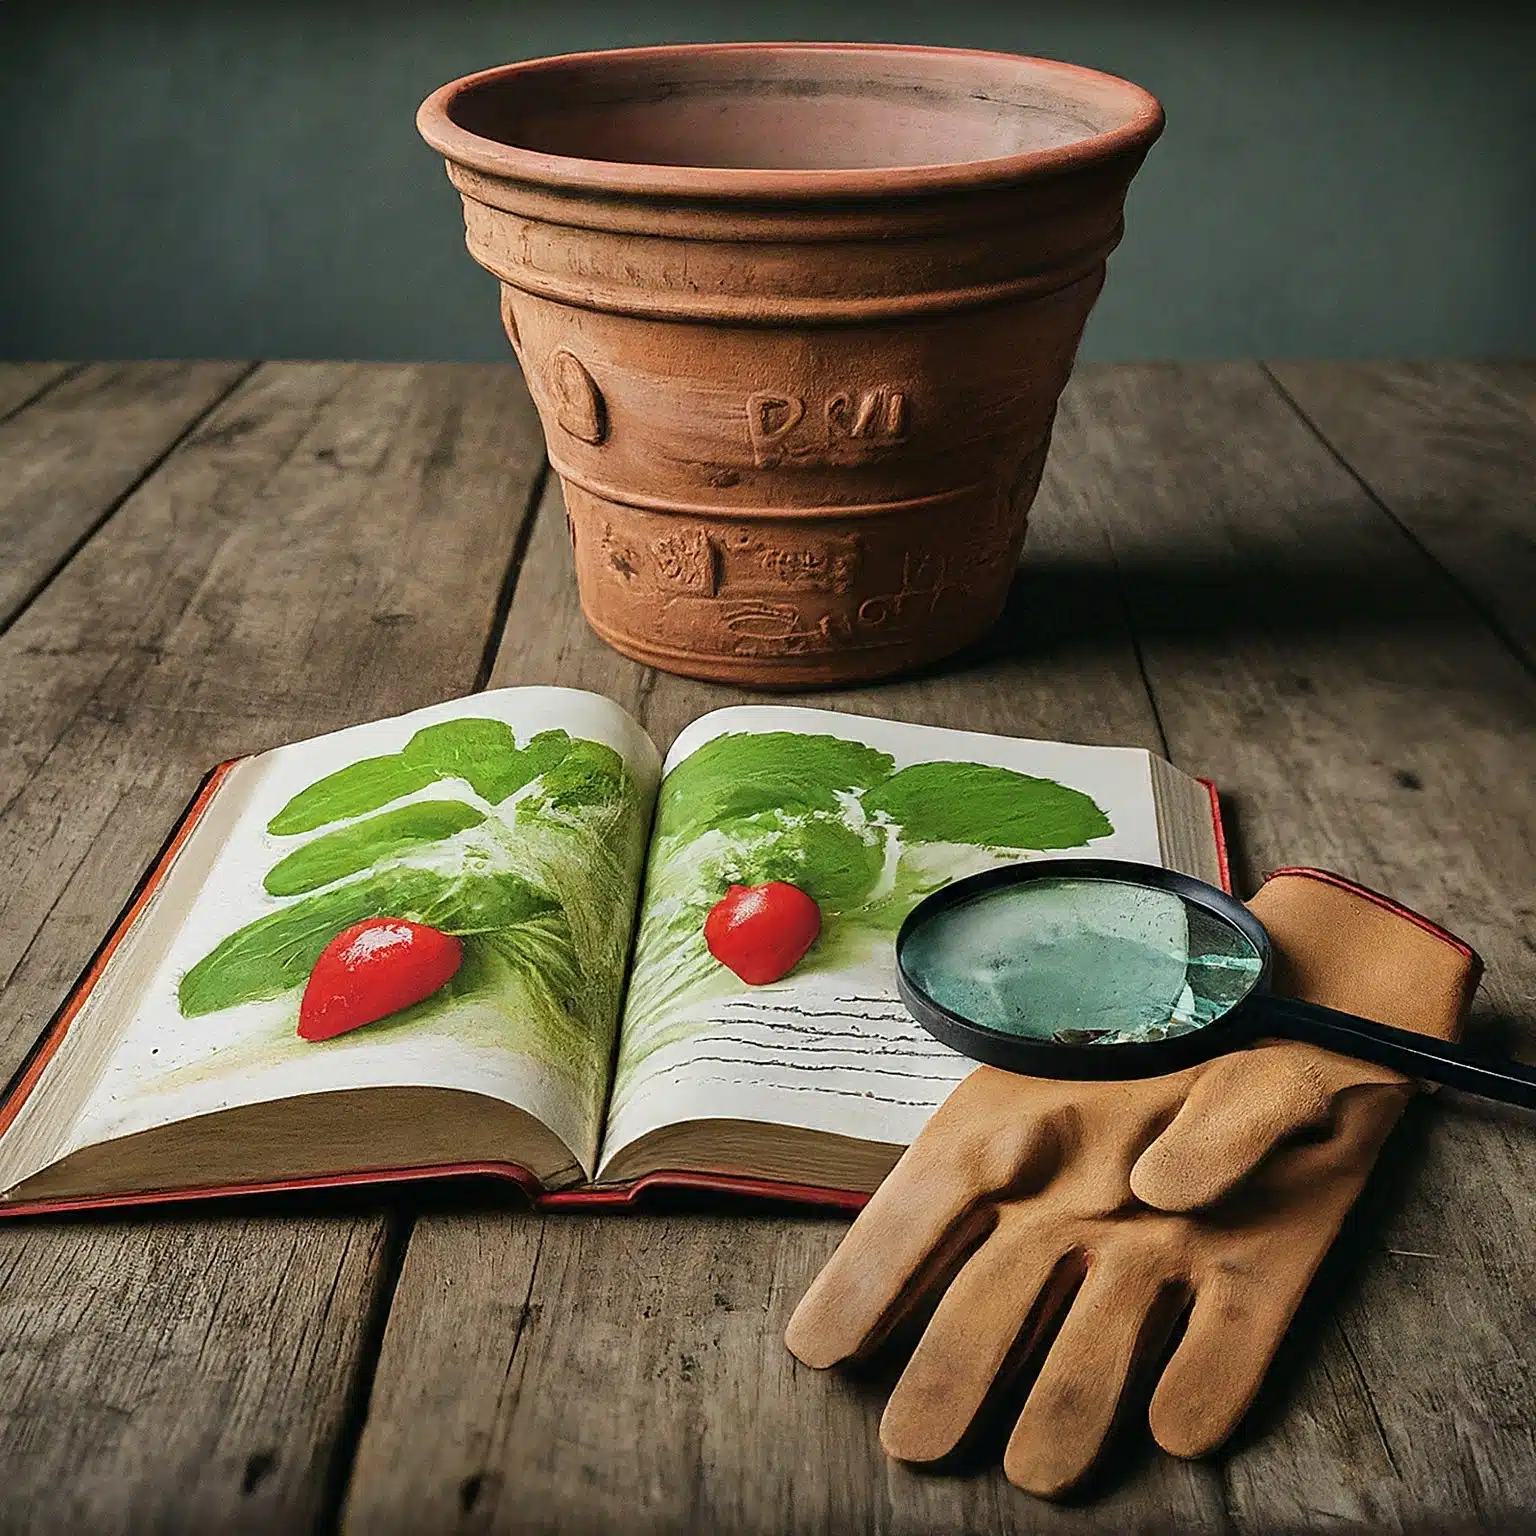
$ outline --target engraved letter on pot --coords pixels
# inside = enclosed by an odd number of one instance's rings
[[[843,439],[870,443],[896,443],[906,437],[906,397],[901,391],[882,385],[858,394],[838,393],[826,402],[827,439],[834,447]]]
[[[759,391],[749,396],[747,404],[748,428],[755,462],[758,467],[773,467],[782,460],[785,440],[799,424],[806,412],[803,398]]]
[[[552,400],[556,422],[574,438],[594,445],[602,443],[607,435],[608,422],[605,402],[588,370],[570,350],[561,347],[551,355],[545,372],[546,384]]]
[[[761,391],[750,395],[747,402],[748,433],[756,466],[769,469],[786,462],[812,466],[854,465],[908,439],[908,398],[905,392],[888,383],[861,389],[840,389],[820,401],[819,412],[808,413],[805,398],[787,393]]]

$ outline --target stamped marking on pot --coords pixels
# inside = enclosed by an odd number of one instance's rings
[[[687,529],[658,538],[651,547],[661,574],[670,584],[699,595],[713,596],[719,588],[720,580],[718,552],[703,529]]]
[[[805,402],[802,397],[759,391],[749,396],[746,405],[748,428],[755,461],[759,467],[770,467],[780,462],[785,455],[787,439],[805,417]]]
[[[616,534],[612,524],[604,526],[602,543],[603,557],[608,567],[626,583],[632,581],[641,571],[644,557],[631,545]],[[575,548],[575,526],[572,522],[572,541]],[[572,520],[568,512],[568,523]]]
[[[755,465],[770,469],[786,462],[811,466],[844,466],[860,463],[906,441],[909,433],[909,397],[907,391],[892,384],[880,384],[861,390],[841,389],[822,399],[819,413],[808,412],[806,397],[785,392],[755,391],[745,402],[748,434]]]
[[[790,655],[831,649],[847,640],[849,630],[846,619],[835,613],[828,613],[814,619],[803,613],[797,605],[789,602],[741,601],[722,606],[721,617],[735,653],[749,655]]]
[[[841,391],[826,400],[825,415],[829,443],[850,442],[896,443],[906,439],[906,395],[900,390],[883,385],[856,395]]]
[[[830,548],[806,548],[789,550],[768,548],[761,552],[760,560],[763,571],[785,587],[845,593],[850,588],[857,558],[854,550],[835,551]]]
[[[772,587],[789,590],[843,593],[851,589],[859,564],[862,544],[858,535],[846,535],[787,546],[769,542],[747,530],[737,530],[721,540],[726,557],[725,584],[763,582]]]
[[[866,628],[900,627],[916,620],[931,617],[948,596],[965,596],[964,591],[949,580],[949,562],[944,555],[908,552],[904,557],[901,585],[896,591],[867,598],[858,607],[856,617],[859,625]]]
[[[551,355],[545,370],[546,385],[553,402],[556,421],[571,436],[593,445],[601,444],[608,436],[608,416],[605,401],[590,373],[573,352],[562,346]]]

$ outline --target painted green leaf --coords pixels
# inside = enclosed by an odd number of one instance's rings
[[[771,814],[746,823],[734,823],[720,829],[737,845],[723,863],[724,883],[756,884],[778,880],[790,882],[813,897],[827,914],[857,906],[874,888],[885,862],[882,842],[866,840],[840,820],[825,816],[812,817],[798,825],[785,826],[780,817]],[[711,893],[711,902],[724,892]]]
[[[513,728],[501,720],[483,717],[467,717],[442,722],[417,730],[399,754],[406,760],[430,765],[443,775],[453,774],[467,778],[489,756],[518,752]]]
[[[617,803],[625,793],[626,768],[621,755],[606,744],[579,738],[569,744],[569,749],[557,763],[543,771],[534,799],[538,804],[565,813]]]
[[[606,752],[611,750],[598,743],[572,738],[563,730],[556,729],[536,734],[521,751],[517,763],[505,768],[500,797],[504,798],[534,779],[558,770],[567,757],[588,748]],[[494,798],[487,793],[486,799]]]
[[[399,754],[363,759],[323,778],[298,793],[268,822],[267,831],[275,835],[291,835],[310,831],[333,822],[364,815],[431,784],[438,776],[428,765],[406,762]]]
[[[400,867],[312,895],[243,927],[228,937],[182,976],[178,994],[182,1015],[191,1018],[250,1001],[274,997],[303,983],[327,943],[345,927],[373,916],[410,917],[449,883],[445,877],[430,871]]]
[[[867,814],[883,813],[900,825],[906,841],[962,843],[980,847],[1036,851],[1078,847],[1114,831],[1110,821],[1090,796],[1049,779],[1031,777],[1000,767],[972,763],[930,762],[904,768],[861,798]]]
[[[797,812],[838,811],[837,791],[866,790],[889,776],[895,760],[863,744],[832,736],[777,732],[760,734],[728,734],[710,741],[675,767],[663,783],[658,810],[658,830],[667,837],[690,837],[731,820],[775,809]]]
[[[526,748],[518,749],[512,729],[502,721],[486,718],[464,718],[436,724],[418,731],[400,752],[403,761],[431,769],[437,778],[461,777],[486,801],[496,805],[559,762],[572,747],[571,738],[564,730],[552,730],[534,735]]]
[[[485,932],[518,924],[539,913],[559,909],[560,903],[546,891],[514,872],[490,874],[471,873],[444,879],[439,889],[410,913],[400,914],[455,935]]]
[[[314,890],[397,856],[416,846],[437,842],[485,821],[481,811],[458,800],[426,800],[388,811],[317,838],[288,854],[269,871],[262,884],[270,895],[291,896]]]
[[[267,825],[273,835],[294,835],[367,814],[444,778],[461,778],[486,800],[496,805],[560,762],[572,748],[571,737],[561,729],[537,734],[520,750],[512,730],[504,722],[486,718],[464,718],[426,727],[416,733],[399,753],[365,759],[325,777],[294,796]]]
[[[372,917],[401,917],[457,934],[476,933],[509,925],[558,906],[551,895],[512,873],[449,876],[429,870],[398,865],[374,875],[317,892],[237,930],[182,976],[178,996],[183,1016],[194,1017],[246,1002],[275,997],[304,982],[326,944],[345,927]]]
[[[569,925],[561,911],[554,910],[538,914],[492,935],[486,940],[500,957],[528,981],[545,989],[549,999],[571,1027],[578,1027],[585,993],[590,990],[584,978]]]

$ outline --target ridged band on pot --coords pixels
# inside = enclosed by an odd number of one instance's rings
[[[621,651],[668,670],[721,680],[789,686],[869,678],[934,659],[976,638],[1004,605],[1048,447],[1054,409],[1119,232],[1125,189],[1162,122],[1152,98],[1107,76],[1002,55],[857,46],[734,45],[620,52],[514,66],[447,86],[424,105],[419,122],[463,196],[468,249],[502,284],[502,315],[544,423],[551,462],[563,481],[583,606],[594,628]],[[581,83],[636,111],[714,89],[716,105],[763,87],[775,112],[813,114],[840,78],[845,92],[885,77],[892,92],[929,90],[934,70],[956,91],[977,69],[995,92],[1017,75],[1016,94],[1081,87],[1117,125],[1065,144],[962,164],[794,170],[641,164],[552,154],[486,137],[517,105]]]

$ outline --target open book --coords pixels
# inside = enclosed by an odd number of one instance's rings
[[[488,692],[265,752],[218,769],[0,1110],[0,1210],[31,1210],[467,1171],[504,1173],[546,1200],[623,1199],[645,1182],[717,1182],[836,1201],[870,1191],[971,1064],[927,1035],[902,1008],[894,985],[894,934],[920,896],[957,877],[1007,861],[1076,852],[1162,864],[1226,885],[1214,791],[1144,750],[1077,746],[981,735],[793,707],[723,708],[686,727],[665,760],[630,715],[597,694],[539,686]],[[763,885],[775,892],[745,915],[728,904]]]

